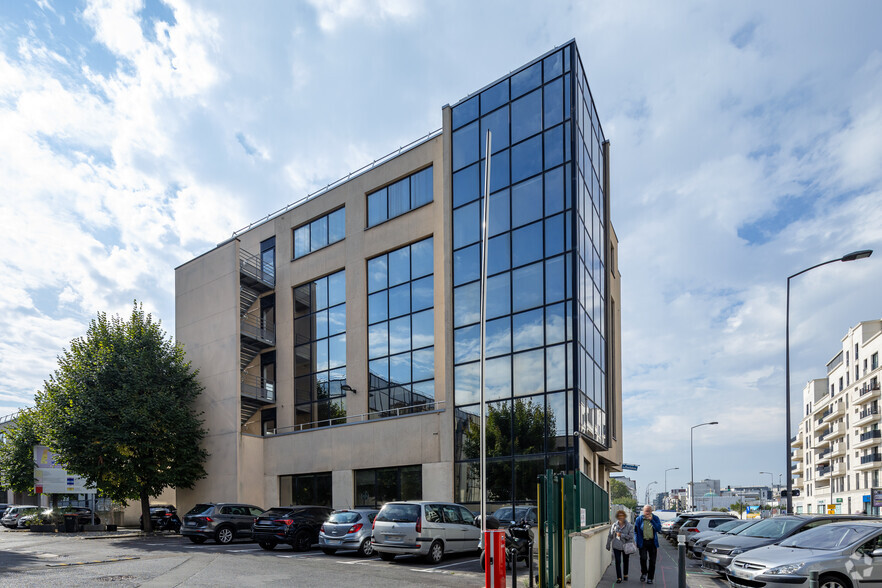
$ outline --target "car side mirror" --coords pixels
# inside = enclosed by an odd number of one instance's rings
[[[878,557],[882,557],[882,548],[878,548],[873,550],[870,554],[870,556],[874,558]]]

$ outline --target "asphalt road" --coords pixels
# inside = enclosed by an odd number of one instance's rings
[[[187,586],[264,586],[274,584],[290,586],[376,586],[385,588],[426,585],[459,587],[484,586],[480,565],[476,555],[448,556],[440,565],[432,566],[412,557],[400,557],[392,562],[384,562],[376,558],[359,558],[353,553],[342,552],[331,557],[317,550],[299,554],[282,546],[271,552],[263,551],[255,543],[238,541],[226,546],[211,543],[195,545],[177,535],[134,537],[88,538],[84,535],[42,534],[2,529],[0,533],[0,587],[97,586],[101,585],[158,587]]]
[[[654,586],[660,588],[677,588],[679,576],[678,555],[678,548],[665,539],[660,539],[660,545],[657,562]],[[728,584],[716,574],[702,570],[700,560],[686,559],[686,579],[688,588],[728,588]],[[629,575],[629,581],[621,584],[615,584],[615,566],[610,564],[597,588],[643,588],[648,586],[640,583],[640,569],[639,556],[631,556]]]

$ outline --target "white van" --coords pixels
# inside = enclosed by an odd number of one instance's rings
[[[421,555],[430,563],[439,563],[447,552],[478,552],[481,535],[480,528],[476,527],[474,515],[466,507],[452,503],[430,501],[388,502],[375,518],[372,535],[372,546],[384,561],[391,561],[397,555]]]

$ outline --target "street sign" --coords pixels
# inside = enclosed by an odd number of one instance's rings
[[[88,487],[85,479],[67,472],[61,464],[56,461],[56,456],[44,446],[34,445],[33,452],[35,465],[34,476],[35,494],[84,494],[94,492],[94,488]]]
[[[836,510],[837,506],[836,504],[828,504],[827,507],[827,514],[836,514]]]
[[[882,488],[873,488],[871,491],[871,501],[873,507],[882,507]]]
[[[836,498],[836,503],[842,503],[843,501],[843,499],[841,498]]]
[[[639,466],[637,465],[631,464],[627,464],[623,463],[622,465],[622,469],[624,470],[637,471]]]

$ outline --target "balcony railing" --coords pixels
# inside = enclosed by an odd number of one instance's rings
[[[878,438],[882,438],[882,431],[878,430],[869,431],[861,434],[858,440],[861,442],[872,439]]]
[[[827,408],[817,420],[817,424],[822,424],[824,419],[825,418],[831,414],[832,414],[833,410],[832,408]]]
[[[244,275],[249,277],[271,288],[275,286],[274,268],[272,264],[264,263],[259,256],[250,253],[240,249],[240,272]]]
[[[818,477],[821,477],[826,475],[830,473],[832,468],[830,466],[827,466],[823,467],[817,468],[817,473]]]
[[[833,432],[832,428],[827,431],[818,437],[818,442],[821,442]]]
[[[253,375],[249,374],[242,375],[241,390],[242,395],[269,402],[275,402],[274,385],[274,381]]]
[[[882,454],[878,453],[874,453],[876,454],[872,454],[866,455],[861,457],[861,464],[864,464],[882,461]]]
[[[275,337],[274,330],[272,325],[268,325],[266,320],[252,314],[242,315],[241,322],[241,330],[242,334],[246,335],[263,343],[270,346],[275,346]]]
[[[444,410],[445,401],[432,401],[423,404],[401,407],[355,415],[351,415],[330,419],[326,419],[274,429],[268,434],[293,433],[330,426],[362,423],[381,419],[417,415],[423,413]]]
[[[873,415],[879,414],[879,411],[878,407],[872,407],[867,409],[866,409],[859,414],[859,420],[866,418]]]
[[[819,460],[823,459],[827,456],[832,453],[832,448],[827,448],[819,454],[818,455],[817,459]]]

